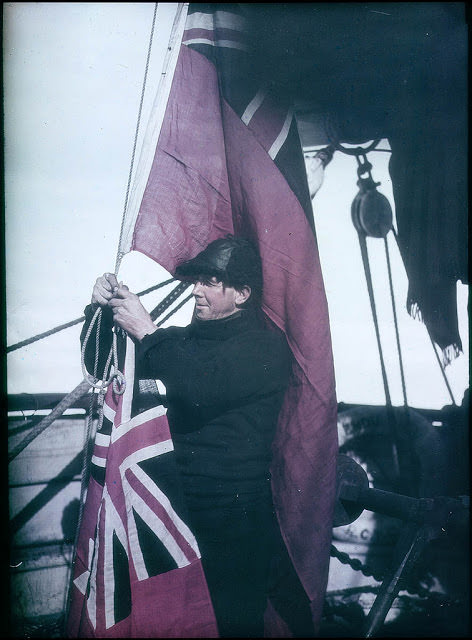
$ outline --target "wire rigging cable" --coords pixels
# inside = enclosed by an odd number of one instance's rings
[[[9,346],[5,349],[7,353],[11,352],[26,346],[42,339],[50,336],[65,329],[81,323],[85,320],[85,316],[81,316],[81,317],[58,326],[47,331],[36,335],[22,341]],[[138,293],[137,296],[140,297],[159,289],[175,281],[175,278],[170,278],[156,285],[154,285]]]
[[[378,346],[387,407],[391,404],[377,322],[366,242],[366,236],[383,237],[385,250],[392,308],[395,330],[397,351],[398,355],[404,405],[408,407],[405,377],[393,286],[391,264],[387,238],[387,234],[392,231],[398,248],[398,235],[392,222],[390,205],[385,197],[376,191],[376,187],[381,183],[374,183],[371,173],[372,166],[367,160],[366,153],[377,151],[392,151],[385,149],[378,149],[379,139],[373,140],[365,147],[358,146],[353,148],[348,148],[342,145],[331,132],[330,125],[326,129],[331,133],[327,136],[335,149],[347,155],[355,156],[358,166],[358,183],[360,190],[352,205],[352,219],[358,233],[361,251]],[[438,355],[436,347],[428,329],[427,330],[431,344],[445,384],[453,405],[457,405],[446,374],[445,368]],[[362,178],[366,173],[368,177]],[[364,207],[363,197],[366,201]]]
[[[147,55],[143,82],[141,94],[136,127],[130,166],[122,218],[114,273],[117,274],[124,254],[120,250],[124,227],[125,217],[127,209],[130,188],[134,165],[135,155],[139,131],[145,92],[149,67],[150,58],[153,40],[156,19],[158,3],[155,3]]]
[[[397,349],[399,364],[404,404],[405,407],[408,406],[404,371],[403,362],[397,317],[395,299],[391,266],[387,235],[384,239],[384,243],[386,259],[388,274],[390,294],[395,331]]]

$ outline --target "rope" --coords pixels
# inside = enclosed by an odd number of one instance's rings
[[[84,378],[88,380],[91,386],[103,393],[112,381],[115,393],[120,394],[124,393],[126,382],[124,375],[119,370],[118,365],[117,342],[116,329],[113,333],[112,349],[109,355],[102,380],[97,379],[96,372],[99,354],[99,343],[101,316],[102,311],[99,307],[95,312],[87,331],[83,343],[81,351],[81,362]],[[185,282],[180,282],[159,304],[150,314],[153,321],[171,305],[190,285]],[[93,377],[87,372],[85,364],[85,354],[89,339],[94,326],[97,321],[95,356],[95,364]],[[159,326],[185,304],[192,296],[188,296],[185,300],[178,305],[170,314],[159,323]],[[107,374],[111,359],[111,353],[113,356],[113,371],[107,379]]]
[[[388,272],[389,285],[391,298],[396,338],[397,350],[398,354],[403,396],[404,402],[404,407],[408,406],[404,371],[398,324],[396,310],[395,299],[393,287],[393,281],[387,237],[385,237],[384,242]]]
[[[128,202],[130,188],[134,164],[135,155],[140,124],[145,91],[153,39],[158,3],[155,3],[151,30],[150,35],[143,82],[141,94],[136,127],[132,153],[124,206],[120,231],[118,246],[114,273],[117,274],[124,254],[120,250],[124,228],[125,218]]]
[[[79,507],[79,513],[73,550],[76,550],[85,503],[84,498],[89,476],[90,460],[89,450],[92,439],[92,429],[93,399],[95,394],[92,394],[89,412],[87,419],[87,428],[86,445],[84,448],[81,482],[81,489]],[[189,285],[186,283],[179,283],[170,294],[169,293],[153,311],[156,317],[165,311],[175,300]],[[101,385],[99,393],[99,413],[97,430],[100,429],[103,419],[104,384]],[[66,599],[66,612],[70,608],[72,589],[72,562],[71,564],[71,571]],[[164,321],[170,317],[191,298],[191,295],[186,298],[169,313],[157,326],[160,326]],[[94,375],[96,378],[98,360],[97,356],[98,348],[97,349],[94,370]],[[104,373],[104,379],[108,369],[110,361],[110,352]],[[173,279],[161,284],[162,287],[175,279]],[[69,614],[65,614],[64,623],[67,619]]]
[[[73,406],[74,402],[80,398],[90,389],[90,385],[88,381],[84,379],[75,389],[62,399],[50,413],[34,427],[30,433],[9,453],[8,460],[9,463],[27,446],[49,426],[54,420],[62,415],[66,409]]]
[[[387,405],[391,406],[391,400],[382,349],[375,302],[371,275],[366,240],[366,236],[360,232],[358,232],[358,236],[365,275],[373,319],[375,331],[379,353],[381,369],[386,401]]]
[[[116,393],[123,394],[125,387],[125,378],[118,368],[117,343],[117,338],[115,330],[113,333],[112,345],[105,367],[102,379],[100,379],[96,376],[99,354],[99,331],[101,320],[102,310],[99,306],[96,310],[88,328],[82,345],[81,354],[81,363],[84,379],[87,380],[90,386],[102,392],[113,382],[113,386]],[[94,370],[95,375],[90,374],[86,369],[85,360],[85,353],[91,333],[97,321],[96,339],[95,360]],[[111,371],[109,377],[107,377],[112,357],[113,357],[113,371]],[[122,385],[121,389],[118,388],[118,382]]]
[[[379,143],[381,139],[376,139],[371,142],[367,147],[363,147],[359,146],[354,148],[347,148],[342,146],[336,138],[330,141],[334,147],[339,151],[347,155],[355,156],[359,156],[367,154],[369,152],[374,151],[376,147]]]
[[[69,408],[92,387],[88,379],[84,379],[76,388],[62,399],[58,404],[44,419],[37,423],[31,432],[13,449],[9,455],[8,462],[12,460],[58,417],[63,414],[65,410]],[[187,297],[178,305],[163,319],[156,325],[159,326],[175,313],[191,298],[191,295]],[[165,300],[160,304],[160,313],[163,313],[174,300],[174,297],[164,304]],[[110,363],[110,354],[105,368],[105,372],[108,368]],[[99,388],[103,390],[106,386],[102,383]],[[99,393],[99,400],[103,394]],[[167,284],[171,281],[167,282],[162,284]],[[95,378],[97,373],[95,369]],[[94,395],[92,393],[92,401]]]
[[[155,3],[145,67],[144,77],[142,87],[134,138],[131,159],[124,204],[114,272],[117,275],[124,254],[120,249],[121,245],[132,177],[143,104],[153,40],[158,4],[159,3]],[[85,349],[96,318],[101,316],[102,311],[100,307],[96,312],[90,326],[83,344],[81,353],[82,359],[82,368],[85,378],[89,380],[91,384],[95,389],[99,389],[101,394],[112,382],[115,393],[120,394],[124,393],[126,386],[126,381],[124,375],[118,370],[117,342],[116,329],[113,333],[112,349],[113,361],[113,370],[108,378],[106,378],[108,369],[110,356],[106,364],[104,375],[100,382],[96,376],[92,376],[86,371],[85,362]],[[96,358],[98,358],[99,348],[99,332],[97,328]]]
[[[81,316],[81,317],[74,320],[58,326],[52,329],[19,342],[9,346],[6,348],[6,352],[8,353],[23,347],[47,337],[53,334],[75,325],[80,323],[85,320],[85,316]]]
[[[35,342],[82,322],[86,319],[84,315],[76,319],[34,336],[9,346],[5,349],[7,353],[11,352]],[[138,297],[145,295],[165,286],[175,281],[175,278],[171,278],[138,293],[137,294]]]
[[[398,452],[396,432],[396,421],[392,405],[382,348],[378,323],[374,294],[365,234],[358,230],[358,236],[361,253],[370,302],[376,337],[379,355],[383,382],[386,402],[387,419],[392,437],[392,451],[394,474],[398,479],[400,476],[400,466]]]
[[[192,298],[192,294],[188,296],[182,301],[166,316],[156,325],[159,327],[168,319],[187,302]]]
[[[154,285],[138,293],[137,296],[139,297],[147,294],[163,287],[175,281],[175,278],[171,278],[167,280],[162,282],[157,285]]]
[[[182,293],[191,285],[187,284],[189,283],[181,282],[149,313],[154,322],[179,296]]]

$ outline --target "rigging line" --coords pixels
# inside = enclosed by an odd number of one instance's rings
[[[392,437],[392,454],[395,477],[400,478],[400,466],[398,454],[397,439],[397,425],[392,405],[386,372],[381,343],[376,309],[371,275],[367,247],[366,236],[358,230],[358,236],[364,270],[368,291],[371,309],[374,325],[379,355],[386,402],[387,419]]]
[[[433,350],[435,356],[437,361],[444,381],[448,392],[453,404],[453,405],[457,406],[455,399],[450,386],[449,381],[446,374],[445,369],[437,352],[436,346],[428,328],[424,322],[423,324],[425,325]],[[400,250],[398,239],[398,235],[395,229],[392,227],[393,234],[397,244],[398,249]]]
[[[62,415],[69,407],[73,406],[73,403],[87,393],[91,386],[87,380],[83,380],[75,389],[62,399],[50,413],[34,427],[30,433],[15,447],[11,451],[8,456],[8,463],[10,463],[23,449],[46,429],[54,420]]]
[[[78,540],[85,504],[85,490],[88,485],[90,473],[91,448],[95,435],[92,431],[93,419],[93,405],[95,394],[92,393],[91,396],[87,428],[86,444],[84,449],[82,469],[80,498],[79,507],[79,512],[74,543],[74,553],[77,548]],[[174,290],[164,298],[152,313],[157,317],[165,311],[180,294],[188,288],[188,283],[180,282]],[[66,597],[66,612],[70,609],[73,579],[73,561],[69,570],[71,571],[68,582],[68,591]],[[174,308],[170,312],[157,326],[159,326],[175,313],[184,304],[193,296],[190,295]],[[100,414],[97,423],[97,427],[95,432],[101,428],[101,423],[103,419],[103,391],[100,394]],[[96,357],[94,372],[96,377],[97,358]],[[104,379],[108,368],[108,362],[104,372]],[[66,614],[65,621],[68,619],[68,614]],[[98,355],[98,343],[96,351]]]
[[[99,356],[99,342],[102,313],[102,307],[97,307],[88,327],[87,331],[82,343],[81,350],[81,366],[84,377],[94,389],[102,390],[107,388],[112,382],[116,376],[124,377],[119,370],[116,358],[114,360],[114,366],[113,373],[110,369],[110,378],[107,377],[112,357],[114,356],[114,349],[112,345],[105,368],[103,379],[99,380],[96,375],[92,375],[87,371],[86,364],[86,353],[90,337],[94,328],[96,339],[94,369],[96,372]],[[112,339],[114,344],[117,335],[113,333]],[[97,328],[94,327],[97,322]]]
[[[118,373],[121,377],[123,385],[124,377],[118,370],[117,340],[116,333],[113,333],[113,344],[103,371],[101,386],[98,395],[98,417],[94,427],[93,416],[96,394],[91,391],[88,414],[86,418],[86,431],[82,457],[81,483],[80,485],[79,508],[73,550],[72,562],[69,567],[70,574],[67,582],[66,603],[64,624],[67,624],[72,597],[72,593],[74,558],[79,538],[85,506],[86,498],[86,493],[89,482],[91,471],[91,462],[93,447],[95,440],[96,432],[100,430],[102,426],[104,414],[103,409],[105,394],[105,385],[112,358],[113,356],[115,373]],[[98,319],[96,334],[95,356],[93,374],[94,379],[97,379],[99,358],[99,351],[101,314],[100,312]],[[113,377],[113,386],[115,393],[120,394],[125,390],[117,389],[116,384],[117,377]]]
[[[432,347],[438,363],[440,369],[446,386],[451,399],[453,405],[457,406],[454,396],[447,377],[445,371],[445,369],[440,359],[433,339],[428,328],[427,329],[428,335],[430,339]]]
[[[166,311],[169,307],[190,285],[186,282],[180,282],[150,313],[151,318],[154,322],[160,315]]]
[[[397,348],[401,379],[403,397],[405,406],[408,406],[406,390],[405,376],[404,373],[403,362],[400,339],[399,332],[396,309],[391,266],[387,236],[385,236],[384,241],[389,283],[392,308],[396,338]]]
[[[147,54],[144,77],[143,82],[138,113],[136,128],[132,152],[130,168],[129,172],[126,192],[119,238],[114,274],[118,274],[119,268],[124,254],[120,250],[124,228],[125,218],[127,208],[135,157],[137,142],[139,131],[143,104],[148,72],[155,26],[158,5],[157,1],[155,4]]]
[[[75,389],[64,397],[53,410],[38,423],[35,426],[30,433],[10,452],[8,459],[8,463],[12,460],[31,442],[58,417],[62,415],[66,409],[72,407],[74,402],[80,398],[91,389],[92,385],[85,378]],[[190,294],[173,309],[156,326],[160,326],[188,301],[193,296]],[[168,308],[175,298],[169,296],[163,301],[160,313],[162,313]],[[105,366],[104,378],[109,365],[109,361]],[[181,283],[189,287],[188,283]]]
[[[141,94],[131,159],[121,223],[114,273],[118,273],[123,254],[120,250],[123,233],[130,188],[134,165],[135,156],[143,105],[153,39],[158,3],[155,3],[146,61],[144,76]],[[78,534],[82,518],[84,503],[84,496],[85,486],[88,482],[89,470],[89,450],[91,445],[91,441],[93,420],[93,407],[94,395],[92,392],[89,410],[89,417],[87,427],[87,440],[84,449],[84,453],[82,469],[81,490],[79,509],[79,519],[77,527],[77,532],[74,548],[77,549]],[[99,332],[97,328],[97,340],[94,373],[96,377],[99,349],[98,340]],[[71,583],[69,586],[67,597],[67,608],[70,603],[70,599]],[[114,334],[113,352],[116,357],[116,343]],[[102,381],[106,378],[108,363],[107,361]],[[114,391],[118,392],[115,383],[115,379],[113,379]],[[100,417],[102,417],[102,405],[100,405]],[[103,402],[103,393],[100,398]],[[72,578],[72,573],[69,582],[70,583]]]
[[[173,309],[156,325],[159,327],[168,319],[187,302],[193,297],[193,294],[191,294],[184,299]]]
[[[157,285],[153,285],[153,286],[138,293],[137,296],[142,296],[154,291],[167,285],[175,281],[175,278],[171,278]]]
[[[381,345],[380,336],[374,296],[372,281],[370,269],[365,235],[358,232],[359,241],[364,269],[370,302],[377,342],[379,352],[380,362],[385,394],[386,404],[391,405],[391,400],[388,383],[382,349]]]
[[[45,332],[38,334],[22,341],[9,346],[6,348],[6,352],[8,353],[33,343],[82,322],[85,320],[85,316],[81,316],[81,317],[58,326]],[[171,278],[167,280],[151,287],[138,293],[137,296],[142,296],[165,286],[175,281],[175,278]]]

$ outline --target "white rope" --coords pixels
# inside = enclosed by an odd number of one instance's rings
[[[120,395],[124,393],[126,385],[125,377],[118,367],[117,340],[116,331],[113,330],[112,346],[109,353],[104,370],[102,380],[95,375],[90,374],[87,370],[85,363],[85,352],[93,329],[98,320],[97,328],[95,362],[95,374],[96,371],[99,353],[98,345],[99,337],[99,332],[102,310],[99,306],[95,312],[87,331],[83,343],[81,351],[81,365],[84,378],[93,388],[98,390],[102,396],[110,384],[113,383],[113,388],[116,394]],[[112,369],[110,368],[112,357],[113,361]],[[107,374],[110,369],[110,375]]]

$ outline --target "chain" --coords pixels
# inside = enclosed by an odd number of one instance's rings
[[[351,558],[348,554],[339,550],[333,545],[331,545],[330,556],[336,558],[343,564],[349,565],[354,571],[361,571],[362,574],[367,577],[373,577],[377,582],[382,582],[384,576],[370,568],[367,564],[363,564],[360,560],[355,558]]]
[[[360,571],[365,577],[373,577],[378,582],[382,582],[386,576],[372,569],[369,565],[362,563],[359,559],[350,557],[347,553],[340,551],[333,545],[331,545],[330,556],[338,559],[343,564],[348,565],[355,571]],[[415,587],[407,586],[405,590],[411,595],[417,595],[421,597],[428,597],[431,595],[431,591],[427,588],[420,586]]]

